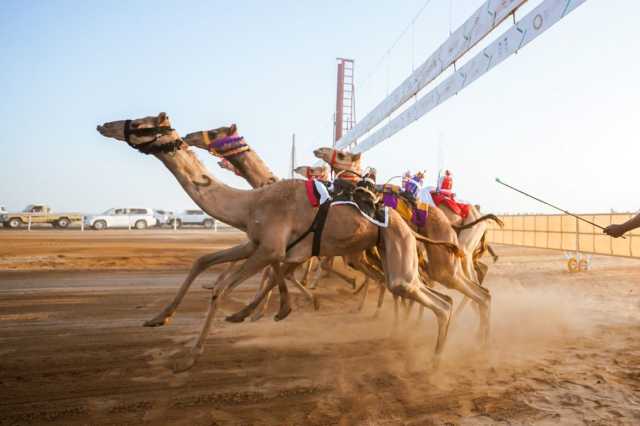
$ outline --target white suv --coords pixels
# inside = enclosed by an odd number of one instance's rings
[[[0,226],[6,221],[8,212],[7,211],[4,206],[0,206]]]
[[[154,216],[153,210],[148,208],[112,208],[99,215],[85,217],[85,225],[97,230],[102,230],[108,228],[128,228],[143,229],[157,225],[157,220]]]
[[[177,221],[177,227],[180,227],[184,225],[199,225],[209,229],[213,227],[215,222],[214,219],[204,213],[202,210],[186,210],[178,214],[174,220]]]

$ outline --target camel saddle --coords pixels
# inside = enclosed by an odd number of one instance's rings
[[[383,194],[381,204],[395,210],[407,221],[412,223],[418,227],[425,226],[428,215],[428,205],[417,200],[413,194],[403,190],[399,186],[387,184],[385,185],[376,185],[376,191]]]
[[[313,232],[312,256],[318,256],[320,252],[321,238],[329,210],[332,205],[350,205],[357,209],[365,218],[379,227],[388,227],[388,210],[378,202],[379,198],[374,192],[374,187],[369,180],[363,180],[355,184],[351,181],[338,179],[331,183],[321,181],[309,178],[305,183],[307,197],[311,205],[319,209],[311,225],[306,231],[287,246],[287,251],[296,245]]]

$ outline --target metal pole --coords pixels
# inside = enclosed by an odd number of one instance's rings
[[[85,231],[84,230],[85,216],[82,216],[81,219],[81,232]]]
[[[31,215],[30,217],[29,215],[28,222],[28,231],[31,231],[32,219]]]
[[[296,159],[295,154],[295,141],[296,143],[295,133],[293,133],[292,136],[291,160],[291,164],[290,177],[292,180],[294,177],[294,172]]]
[[[336,111],[335,128],[334,141],[339,141],[342,137],[343,128],[344,108],[344,60],[339,59],[337,73],[337,82],[336,105]]]
[[[214,232],[218,232],[218,220],[214,219]]]
[[[604,230],[605,228],[595,223],[570,212],[554,205],[538,198],[523,191],[505,183],[498,178],[495,178],[496,182],[513,190],[520,193],[541,203],[549,206],[564,213],[577,219],[590,224],[600,229]]]
[[[576,258],[579,262],[580,253],[579,234],[579,222],[580,221],[576,220]]]

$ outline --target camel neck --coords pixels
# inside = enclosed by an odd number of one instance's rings
[[[262,159],[255,151],[251,149],[238,155],[231,157],[228,159],[235,167],[241,175],[253,188],[257,188],[271,184],[279,180]]]
[[[241,230],[246,230],[249,219],[248,217],[252,191],[245,191],[232,188],[224,184],[211,175],[194,153],[187,148],[177,150],[174,154],[161,153],[155,154],[172,173],[190,197],[201,209],[214,218]]]

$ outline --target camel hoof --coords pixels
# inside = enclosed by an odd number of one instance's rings
[[[201,287],[205,289],[213,290],[215,287],[216,283],[205,283],[207,282],[203,283]]]
[[[318,311],[320,306],[319,303],[319,302],[316,297],[313,298],[313,302],[314,310],[317,311]]]
[[[145,327],[157,327],[167,325],[169,324],[171,320],[171,316],[167,316],[169,317],[156,317],[150,320],[144,322],[143,325]]]
[[[352,279],[349,281],[350,283],[353,291],[354,290],[357,288],[357,284],[355,279]]]
[[[237,313],[226,317],[225,320],[228,322],[235,323],[239,323],[243,322],[246,317],[246,316],[239,313]]]
[[[274,317],[274,319],[275,321],[279,321],[283,320],[291,313],[292,309],[289,307],[287,307],[286,311],[283,312],[283,311],[278,312]]]

